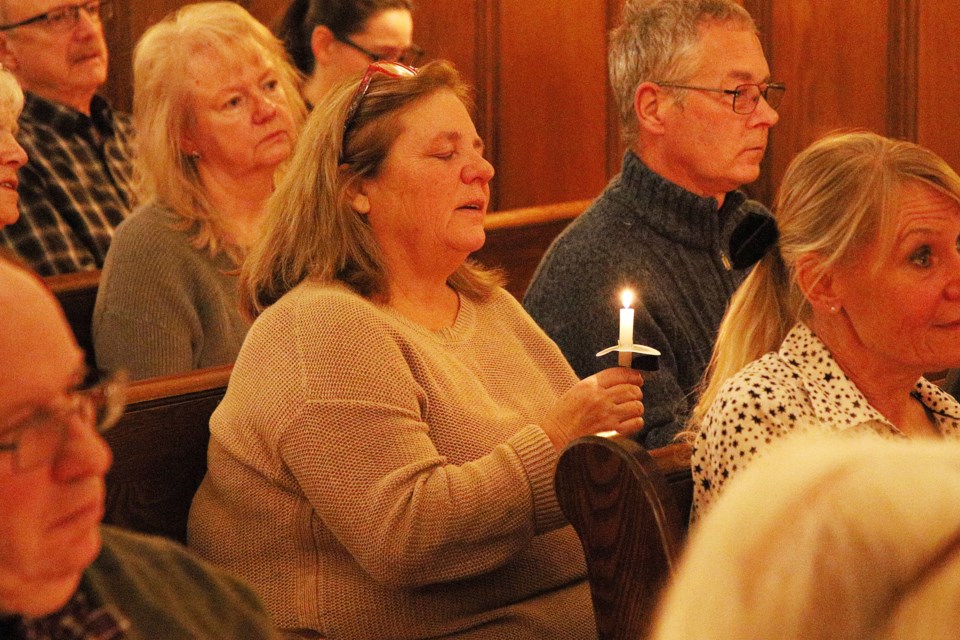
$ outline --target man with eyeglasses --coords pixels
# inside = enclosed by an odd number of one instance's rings
[[[122,413],[124,384],[121,378],[86,375],[83,357],[57,303],[40,279],[0,254],[0,440],[0,638],[74,639],[99,638],[270,638],[277,637],[257,596],[237,579],[197,559],[176,543],[102,526],[105,475],[111,463],[111,451],[98,433],[110,427]]]
[[[20,220],[0,233],[0,242],[15,251],[42,276],[101,268],[115,228],[126,216],[134,205],[132,180],[133,130],[129,116],[114,111],[97,92],[107,78],[108,55],[102,23],[112,16],[111,0],[91,0],[67,4],[60,0],[0,0],[0,63],[14,73],[26,92],[26,104],[20,120],[19,140],[31,159],[20,176]]]
[[[616,342],[620,290],[629,288],[638,296],[633,341],[660,350],[659,370],[644,375],[645,428],[638,439],[649,448],[668,444],[686,422],[730,296],[747,274],[728,251],[731,232],[749,213],[768,214],[759,203],[749,201],[738,188],[757,179],[770,128],[776,124],[784,85],[772,82],[752,17],[732,0],[626,0],[622,24],[612,31],[608,56],[610,78],[618,104],[624,140],[628,145],[621,172],[600,196],[553,244],[544,257],[524,297],[524,306],[558,345],[580,377],[590,376],[611,363],[595,355]]]

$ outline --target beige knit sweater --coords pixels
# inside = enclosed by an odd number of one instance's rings
[[[455,326],[433,333],[339,286],[303,283],[274,304],[255,322],[240,353],[225,398],[212,418],[208,472],[190,511],[189,542],[200,555],[243,576],[259,590],[279,627],[311,637],[338,639],[491,638],[593,639],[595,632],[581,548],[574,532],[563,520],[551,483],[557,454],[537,421],[577,379],[561,354],[510,295],[499,289],[487,303],[477,304],[463,297]]]

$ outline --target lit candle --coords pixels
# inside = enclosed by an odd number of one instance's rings
[[[632,361],[633,353],[629,350],[633,345],[633,336],[634,310],[632,306],[634,296],[632,290],[626,289],[621,294],[621,299],[623,307],[620,311],[619,342],[619,347],[628,349],[619,351],[618,356],[618,362],[619,366],[631,367]]]

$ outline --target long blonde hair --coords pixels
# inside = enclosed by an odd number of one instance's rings
[[[180,143],[191,122],[190,97],[187,69],[189,60],[199,52],[214,54],[226,61],[248,58],[269,61],[275,67],[297,129],[307,114],[299,93],[299,77],[289,61],[282,43],[263,25],[236,3],[223,1],[187,5],[171,13],[144,33],[135,48],[133,65],[134,85],[134,119],[138,133],[135,171],[140,202],[157,201],[170,208],[183,223],[182,228],[195,228],[193,243],[199,249],[207,248],[213,256],[223,249],[238,263],[242,251],[227,240],[225,230],[201,183],[195,161],[182,150]]]
[[[793,159],[784,175],[775,208],[776,225],[779,231],[779,242],[756,266],[734,294],[721,325],[701,393],[685,435],[692,438],[726,381],[750,362],[778,348],[795,323],[809,317],[810,307],[795,278],[794,269],[797,259],[805,254],[815,253],[821,257],[820,274],[842,260],[850,251],[892,231],[903,184],[923,184],[960,203],[960,177],[935,153],[914,143],[886,138],[869,132],[844,132],[829,135],[812,144]]]
[[[351,122],[347,145],[343,147],[344,121],[360,80],[351,80],[327,95],[312,113],[302,133],[289,169],[267,204],[266,234],[252,247],[240,273],[240,305],[251,320],[306,278],[324,282],[341,281],[364,297],[388,294],[385,269],[379,247],[365,216],[357,215],[350,206],[348,195],[359,180],[377,177],[400,130],[399,117],[413,104],[438,91],[450,90],[466,103],[468,90],[451,64],[440,61],[426,65],[413,77],[396,78],[374,73],[367,92]],[[451,286],[473,299],[485,299],[502,280],[499,272],[488,270],[468,260],[448,279]]]

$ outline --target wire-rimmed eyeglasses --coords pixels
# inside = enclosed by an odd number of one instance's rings
[[[79,24],[81,10],[86,12],[91,19],[98,23],[108,20],[113,17],[113,7],[110,0],[90,0],[90,1],[77,4],[61,6],[44,13],[26,19],[16,23],[0,26],[0,31],[6,31],[34,24],[38,24],[54,32],[69,32]]]
[[[768,83],[764,84],[750,83],[741,84],[732,89],[714,88],[665,82],[653,82],[657,85],[663,87],[720,93],[733,96],[733,102],[732,107],[734,112],[743,115],[748,115],[755,111],[762,97],[772,109],[776,110],[780,104],[786,89],[785,84],[781,83]]]
[[[344,163],[344,154],[346,147],[346,137],[361,104],[369,89],[373,77],[377,74],[383,74],[393,78],[413,77],[418,73],[417,69],[398,62],[382,61],[376,61],[369,65],[356,90],[347,111],[344,121],[341,145],[340,163]]]
[[[123,413],[126,399],[127,375],[122,371],[106,374],[95,371],[77,388],[67,392],[51,404],[36,410],[27,417],[3,430],[11,435],[0,442],[0,452],[11,452],[13,456],[13,470],[17,473],[23,473],[44,465],[57,458],[64,445],[71,420],[79,419],[93,423],[97,432],[102,433],[114,426]]]
[[[348,37],[334,34],[334,38],[338,41],[356,50],[370,58],[372,62],[379,62],[383,61],[392,62],[397,62],[412,67],[417,66],[425,53],[424,49],[415,44],[405,49],[391,49],[391,53],[376,53],[358,44]]]

